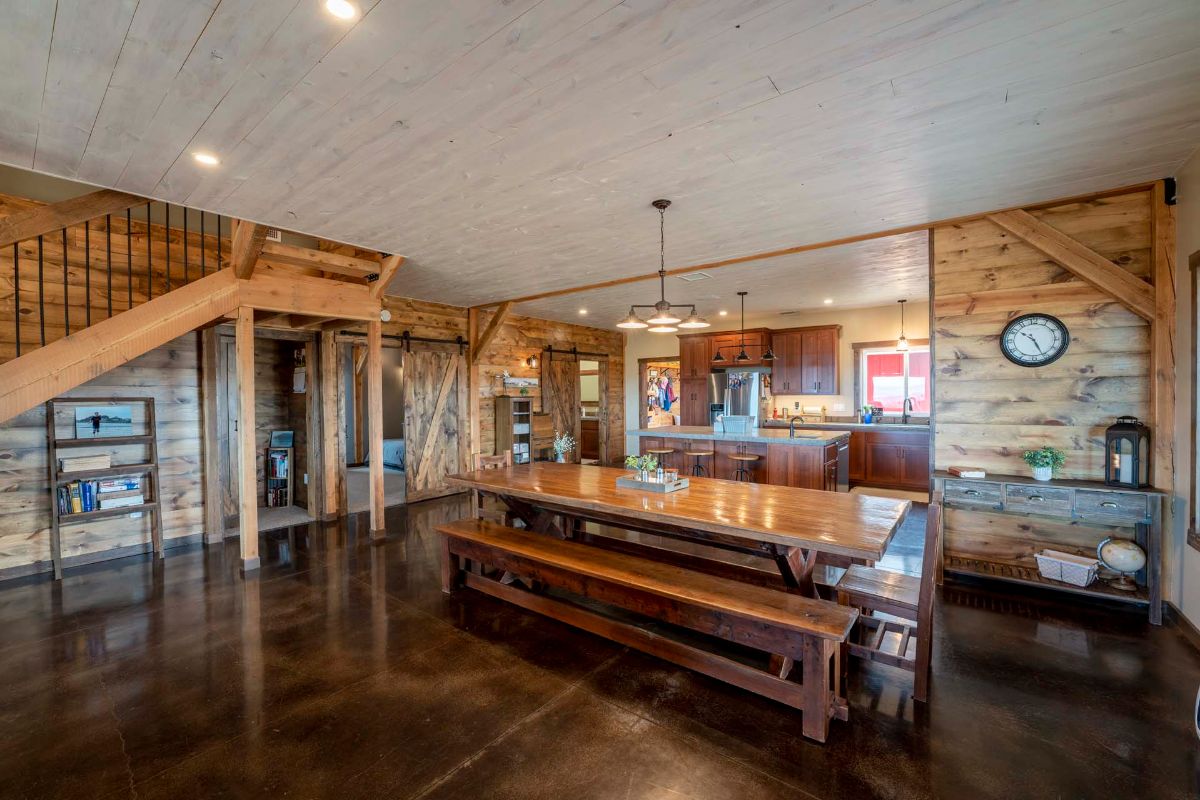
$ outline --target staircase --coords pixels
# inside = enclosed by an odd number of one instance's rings
[[[319,324],[327,318],[378,320],[383,285],[369,285],[380,277],[381,261],[264,242],[265,230],[260,226],[105,190],[48,206],[16,197],[0,196],[0,423],[5,421],[199,327],[248,307],[273,318]],[[392,270],[403,259],[390,257]]]

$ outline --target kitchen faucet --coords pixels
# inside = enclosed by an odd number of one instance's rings
[[[914,398],[910,396],[911,397],[906,398],[903,405],[902,424],[908,424],[909,420],[909,412],[913,411],[914,403]]]
[[[795,425],[797,420],[801,419],[800,414],[795,416],[791,417],[789,424],[789,438],[795,439]]]

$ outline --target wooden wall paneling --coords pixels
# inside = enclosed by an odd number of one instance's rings
[[[206,529],[204,515],[205,486],[201,478],[204,456],[200,334],[188,333],[67,393],[67,397],[152,396],[156,401],[163,535],[166,548],[200,540]],[[44,406],[37,406],[0,425],[0,520],[0,579],[50,571],[47,446]],[[148,514],[139,519],[125,518],[76,523],[63,541],[63,552],[67,566],[149,551],[150,532]],[[98,448],[87,452],[109,452],[118,463],[141,458],[135,448]],[[55,423],[60,436],[73,437],[72,422],[64,416]],[[132,411],[140,413],[140,403]]]
[[[1065,449],[1068,458],[1061,477],[1102,480],[1104,430],[1121,414],[1153,420],[1154,332],[1146,321],[1109,296],[1074,277],[1043,252],[985,219],[934,228],[931,239],[932,338],[935,390],[932,429],[932,457],[936,470],[953,465],[977,465],[994,474],[1028,474],[1020,452],[1047,444]],[[1031,210],[1030,215],[1087,248],[1138,281],[1151,276],[1154,261],[1151,192],[1143,191]],[[1063,530],[1010,515],[988,515],[960,509],[946,516],[946,553],[1030,565],[1033,550],[1043,545],[1083,551],[1098,542],[1093,529],[1065,525]],[[999,335],[1007,320],[1031,311],[1047,312],[1061,318],[1073,336],[1067,353],[1051,365],[1033,369],[1012,365],[999,352]]]
[[[370,528],[372,540],[386,536],[384,517],[383,411],[382,344],[381,321],[374,320],[368,324],[367,355],[367,425],[369,432],[369,472],[371,497],[370,506]]]
[[[243,306],[238,309],[235,338],[238,405],[238,459],[237,466],[239,490],[239,526],[241,566],[245,573],[259,568],[257,511],[258,505],[256,495],[257,484],[255,425],[255,345],[252,308]]]

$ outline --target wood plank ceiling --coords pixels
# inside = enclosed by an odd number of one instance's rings
[[[4,3],[0,66],[0,162],[408,256],[392,292],[461,306],[654,271],[658,243],[651,199],[670,197],[668,266],[677,266],[1000,208],[1162,177],[1181,165],[1200,139],[1200,4],[1193,0],[912,0],[908,2],[739,0],[462,0],[356,0],[361,15],[347,22],[327,14],[320,0],[50,0]],[[196,149],[215,153],[222,164],[205,169],[190,157]]]

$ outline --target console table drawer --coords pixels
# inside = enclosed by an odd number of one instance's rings
[[[1069,489],[1017,484],[1005,484],[1006,506],[1009,511],[1068,517],[1072,515],[1072,493]]]
[[[1140,522],[1146,519],[1148,512],[1146,495],[1086,490],[1076,490],[1075,495],[1075,513],[1079,518],[1118,522]]]
[[[1002,484],[973,480],[968,481],[946,480],[944,486],[944,499],[947,504],[959,507],[998,509],[1003,508],[1003,498]]]

